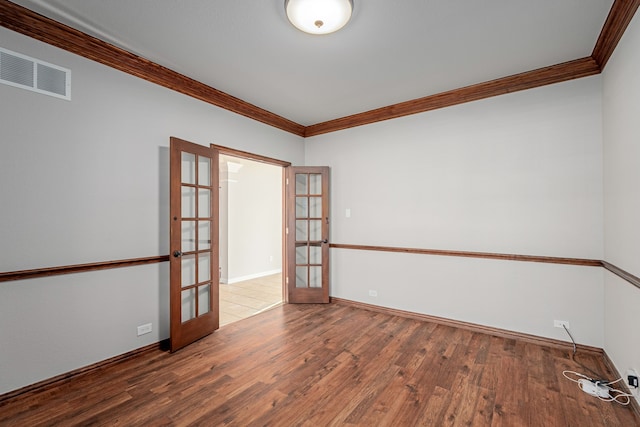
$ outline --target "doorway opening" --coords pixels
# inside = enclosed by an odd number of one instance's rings
[[[282,277],[283,255],[283,237],[282,233],[283,219],[283,168],[280,166],[224,154],[219,155],[219,249],[220,273],[219,300],[220,326],[249,317],[283,303],[283,282]]]

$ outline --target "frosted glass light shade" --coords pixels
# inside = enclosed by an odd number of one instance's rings
[[[294,26],[302,31],[312,34],[326,34],[334,32],[342,28],[350,20],[353,9],[353,0],[285,0],[285,8],[286,14],[289,20]]]

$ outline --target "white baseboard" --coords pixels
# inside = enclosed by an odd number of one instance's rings
[[[221,278],[219,283],[226,284],[231,284],[244,281],[258,278],[276,274],[281,273],[283,269],[275,269],[277,270],[272,270],[253,274],[249,275],[229,278]]]

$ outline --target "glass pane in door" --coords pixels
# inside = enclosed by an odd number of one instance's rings
[[[197,250],[207,250],[211,248],[211,238],[210,240],[211,232],[211,221],[198,221],[198,239]]]
[[[199,188],[198,191],[198,218],[206,218],[210,217],[211,199],[211,190]]]
[[[320,266],[310,266],[309,269],[309,287],[316,288],[322,287],[322,267]]]
[[[295,283],[298,288],[303,287],[301,288],[306,288],[308,283],[308,267],[304,266],[296,266],[296,278]]]
[[[298,245],[300,246],[296,246],[296,264],[301,265],[308,264],[308,246],[306,245]]]
[[[309,217],[308,212],[308,198],[306,197],[296,197],[296,218],[307,218]]]
[[[308,221],[306,220],[296,220],[296,241],[299,242],[306,242],[308,239]]]
[[[182,194],[182,205],[181,216],[184,218],[192,218],[196,216],[196,189],[192,187],[182,186],[181,190]]]
[[[183,323],[192,319],[196,317],[195,315],[196,311],[196,297],[195,288],[192,288],[181,291],[182,299],[182,304],[181,319]]]
[[[182,152],[181,158],[182,162],[181,167],[182,174],[181,178],[181,182],[185,184],[195,184],[196,164],[195,160],[196,156],[192,153]]]
[[[309,200],[309,217],[312,218],[321,218],[322,216],[322,198],[320,197],[310,197]]]
[[[210,254],[207,252],[198,255],[198,283],[202,283],[210,280],[211,276]]]
[[[322,221],[320,220],[312,220],[308,221],[309,225],[309,229],[308,236],[309,241],[321,241],[322,239]]]
[[[181,284],[182,288],[196,284],[196,259],[195,255],[184,255],[181,259],[181,278],[182,276]]]
[[[196,250],[196,230],[195,221],[182,221],[181,228],[181,252],[185,253],[187,252],[191,252]]]
[[[309,192],[308,193],[312,195],[318,195],[322,194],[322,175],[320,174],[309,174],[308,181]]]
[[[210,158],[206,157],[198,156],[198,185],[205,186],[210,186],[211,182],[210,178],[211,174]]]
[[[322,249],[320,245],[321,244],[311,244],[309,247],[309,259],[308,263],[311,264],[322,264]]]
[[[296,174],[295,183],[295,194],[308,194],[307,179],[307,174]]]
[[[198,316],[208,313],[210,310],[210,285],[203,285],[198,287]]]

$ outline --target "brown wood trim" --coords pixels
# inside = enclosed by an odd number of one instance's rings
[[[615,379],[623,377],[617,369],[615,365],[609,357],[607,353],[603,351],[603,357],[605,366],[612,372],[613,372],[616,377]],[[629,405],[636,416],[640,419],[640,404],[636,398],[631,397]],[[624,383],[624,387],[629,394],[634,394],[630,389],[626,381],[626,375],[624,375],[625,380],[619,383]]]
[[[605,66],[640,4],[640,0],[615,0],[591,56],[445,92],[400,103],[312,125],[306,127],[237,98],[79,31],[6,0],[0,0],[0,25],[12,30],[162,86],[299,136],[308,137],[469,102],[513,92],[598,74]]]
[[[640,289],[640,278],[612,264],[605,261],[601,261],[601,265],[607,270],[630,283],[639,289]]]
[[[345,249],[375,251],[394,252],[431,255],[459,257],[465,257],[516,261],[563,264],[586,266],[602,266],[601,261],[597,260],[574,258],[549,257],[511,254],[505,254],[478,252],[457,251],[395,247],[345,244],[336,244],[332,243],[329,247],[339,249]]]
[[[0,272],[0,282],[12,281],[76,273],[83,272],[118,268],[157,263],[168,262],[170,259],[169,255],[119,260],[82,264],[63,266],[45,268],[6,272]]]
[[[424,314],[369,304],[335,297],[331,297],[331,303],[351,306],[356,308],[424,321],[453,327],[486,334],[503,338],[514,339],[538,345],[563,349],[573,351],[573,344],[569,342],[528,334],[466,322],[460,321]],[[602,355],[604,352],[601,348],[583,345],[577,345],[578,350],[598,355]]]
[[[442,108],[496,96],[556,83],[593,75],[600,73],[600,67],[591,57],[587,57],[506,77],[404,102],[333,120],[308,126],[305,131],[305,137],[309,137],[340,130]]]
[[[603,70],[618,44],[637,10],[640,5],[640,0],[615,0],[613,4],[591,55],[600,67]]]
[[[210,147],[218,150],[220,154],[251,160],[268,164],[285,167],[291,166],[291,163],[289,162],[252,153],[245,151],[235,149],[214,144],[210,144]]]
[[[0,0],[0,25],[12,30],[140,78],[222,108],[299,136],[304,136],[304,126],[261,108],[148,60],[89,35],[6,0]]]
[[[59,386],[62,383],[80,375],[113,365],[147,353],[158,351],[166,351],[169,344],[169,338],[110,358],[81,368],[76,369],[30,385],[0,395],[0,405],[4,401],[32,392],[36,392],[40,393],[48,389]]]

